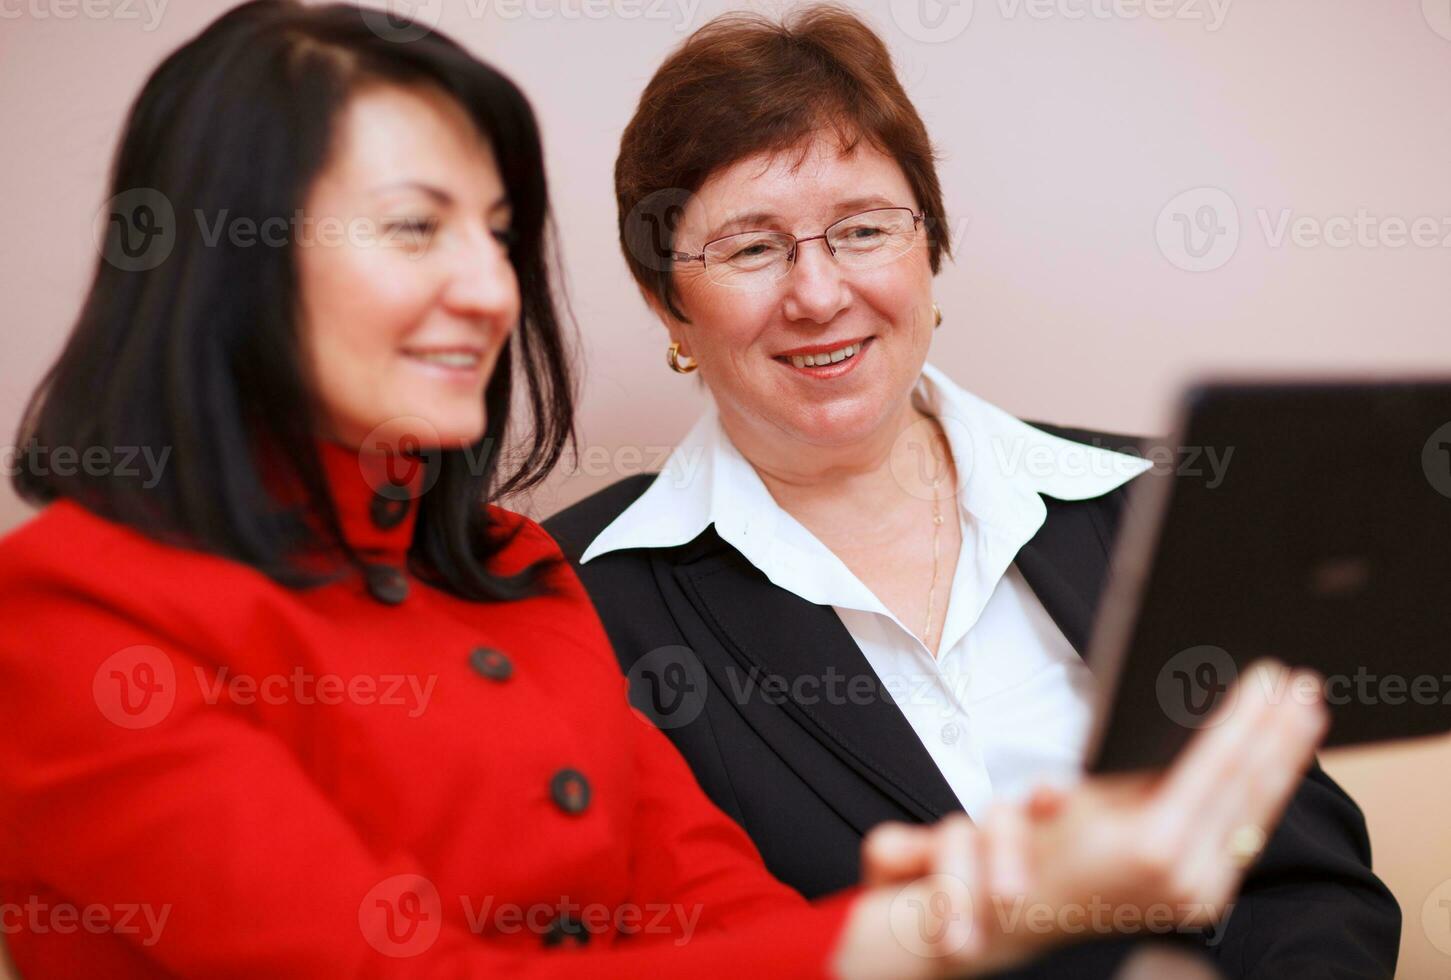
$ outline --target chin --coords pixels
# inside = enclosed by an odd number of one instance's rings
[[[792,432],[799,441],[824,448],[854,444],[872,435],[882,423],[885,414],[877,400],[864,403],[854,402],[844,405],[820,406],[784,421],[782,428]]]
[[[476,444],[483,438],[486,426],[484,418],[480,416],[473,419],[456,421],[440,420],[438,427],[437,447],[446,450],[455,450]]]
[[[483,438],[486,426],[485,414],[481,402],[465,407],[442,409],[436,405],[420,405],[390,413],[386,418],[379,419],[361,442],[364,447],[377,448],[387,447],[395,451],[414,452],[436,449],[451,450],[473,445]]]

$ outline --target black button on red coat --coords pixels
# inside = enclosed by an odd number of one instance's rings
[[[500,682],[506,680],[512,675],[513,669],[512,661],[501,651],[486,647],[478,647],[470,654],[470,664],[473,669],[482,676]]]
[[[574,814],[581,813],[588,807],[591,793],[589,784],[583,774],[573,769],[562,769],[554,776],[550,785],[552,798],[557,805],[567,813]]]
[[[374,599],[385,604],[394,605],[402,603],[407,597],[409,589],[407,578],[401,570],[387,565],[370,565],[366,571],[367,590]]]
[[[370,518],[376,527],[383,530],[389,530],[399,525],[409,512],[411,504],[407,488],[389,485],[379,489],[372,498],[369,509]]]
[[[567,943],[578,946],[583,946],[589,944],[590,934],[583,924],[567,915],[561,915],[555,919],[541,937],[543,944],[547,947],[555,947]]]

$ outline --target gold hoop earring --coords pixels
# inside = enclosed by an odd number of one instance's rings
[[[935,319],[934,329],[940,327],[943,321],[943,314],[938,304],[934,303],[933,307]]]
[[[694,359],[687,356],[688,365],[682,363],[679,351],[680,346],[679,342],[672,342],[667,349],[666,361],[669,367],[677,373],[686,374],[693,372],[698,368],[698,364]]]

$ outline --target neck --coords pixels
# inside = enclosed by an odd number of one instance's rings
[[[844,510],[849,513],[880,513],[920,499],[930,499],[932,481],[939,479],[948,486],[953,478],[951,457],[936,421],[916,407],[909,396],[885,422],[863,439],[847,444],[822,447],[763,435],[722,413],[722,425],[734,445],[754,468],[775,500],[786,510],[799,518],[803,512]]]

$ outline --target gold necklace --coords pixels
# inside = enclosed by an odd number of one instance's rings
[[[942,482],[940,476],[932,482],[933,499],[933,560],[931,581],[929,587],[927,612],[923,632],[923,642],[930,647],[930,642],[935,602],[935,588],[939,574],[940,548],[940,537],[943,520],[940,504],[940,499],[937,492]]]
[[[951,466],[951,449],[939,429],[929,444],[931,448],[938,450],[933,456],[941,465],[931,483],[933,510],[933,534],[932,575],[929,585],[927,611],[923,631],[923,642],[930,650],[935,608],[935,591],[940,571],[940,540],[944,517],[942,512],[940,490],[943,483],[943,475]],[[934,427],[938,424],[933,420]]]

